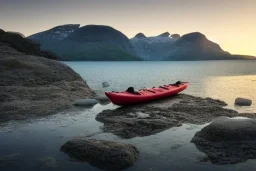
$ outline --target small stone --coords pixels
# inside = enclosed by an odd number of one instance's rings
[[[236,98],[235,103],[236,105],[243,106],[251,106],[252,104],[252,100],[244,98]]]
[[[102,84],[103,88],[108,87],[110,86],[108,82],[103,82]]]

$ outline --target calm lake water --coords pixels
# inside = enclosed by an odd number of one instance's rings
[[[236,107],[237,110],[245,112],[250,112],[256,110],[256,61],[198,61],[188,62],[65,62],[77,72],[79,73],[92,89],[102,93],[107,90],[112,91],[121,91],[125,90],[130,86],[140,89],[144,87],[149,87],[158,86],[169,83],[173,83],[179,80],[183,81],[187,81],[191,84],[188,89],[183,93],[204,97],[210,97],[223,100],[228,103],[230,108],[235,108],[234,102],[237,97],[243,97],[252,99],[254,102],[254,106],[247,108],[240,108]],[[107,88],[102,88],[102,84],[100,84],[106,80],[111,86]]]
[[[100,170],[85,163],[70,161],[67,155],[59,151],[61,145],[74,137],[83,136],[133,144],[138,148],[141,154],[139,159],[135,165],[125,170],[147,171],[188,170],[198,170],[202,171],[209,170],[229,171],[240,170],[244,170],[248,171],[256,169],[256,160],[249,160],[243,163],[232,165],[214,165],[209,162],[199,162],[200,158],[204,155],[190,142],[195,133],[206,125],[202,125],[184,124],[180,127],[175,127],[154,135],[143,137],[139,137],[125,140],[111,134],[101,132],[102,123],[95,121],[95,116],[104,109],[114,109],[117,107],[111,104],[103,106],[98,104],[90,109],[79,108],[75,108],[47,117],[22,121],[11,121],[0,125],[0,170],[71,170]],[[106,90],[123,90],[130,86],[134,86],[137,89],[175,82],[179,80],[190,82],[190,87],[184,92],[190,94],[205,97],[209,97],[218,98],[227,102],[230,108],[234,108],[242,112],[256,112],[256,61],[210,61],[206,62],[67,62],[67,64],[80,74],[87,82],[90,87],[99,93],[103,93]],[[255,104],[251,107],[235,107],[233,103],[236,97],[246,97],[252,99]],[[109,83],[110,87],[103,89],[101,83],[105,81]]]

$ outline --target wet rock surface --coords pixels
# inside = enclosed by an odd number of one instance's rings
[[[121,107],[115,110],[106,110],[102,112],[96,116],[96,120],[100,122],[104,123],[103,131],[112,133],[123,138],[131,138],[139,136],[146,136],[163,131],[172,127],[180,126],[184,123],[203,124],[211,121],[215,118],[219,116],[223,116],[234,117],[238,115],[236,111],[228,109],[223,108],[223,106],[227,106],[225,102],[218,100],[214,100],[209,98],[203,99],[204,98],[190,96],[190,95],[181,94],[174,97],[160,100],[144,104],[129,106]]]
[[[62,151],[69,154],[70,157],[83,162],[87,162],[94,166],[95,166],[104,170],[121,170],[133,165],[139,157],[139,152],[136,147],[133,146],[128,144],[123,144],[121,143],[102,140],[90,139],[77,138],[72,140],[65,143],[61,148]]]
[[[239,119],[224,117],[220,117],[215,120],[209,125],[204,128],[200,131],[196,133],[192,140],[192,141],[196,146],[199,150],[207,154],[212,163],[217,164],[232,164],[236,163],[243,162],[249,159],[256,159],[256,119],[251,119],[245,118]]]
[[[0,79],[1,77],[0,86],[0,107],[1,111],[0,116],[0,122],[11,120],[27,119],[29,117],[42,116],[56,113],[60,110],[71,107],[74,100],[93,97],[94,93],[90,89],[84,80],[68,66],[60,62],[36,56],[27,55],[18,51],[7,45],[0,42]]]

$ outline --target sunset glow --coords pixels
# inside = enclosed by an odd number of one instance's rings
[[[122,32],[130,38],[139,32],[143,32],[147,36],[151,36],[158,35],[164,32],[177,33],[182,35],[188,33],[198,31],[206,35],[207,38],[219,44],[225,50],[233,54],[239,54],[252,55],[256,56],[256,47],[255,43],[256,35],[256,0],[214,0],[157,0],[132,0],[128,1],[122,0],[57,0],[53,1],[47,0],[9,0],[7,1],[1,1],[0,10],[0,14],[1,28],[7,31],[17,31],[22,33],[26,36],[49,29],[55,26],[65,24],[77,24],[86,25],[90,24],[109,25]]]

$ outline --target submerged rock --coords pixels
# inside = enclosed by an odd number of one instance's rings
[[[102,112],[96,116],[96,120],[100,122],[104,123],[103,131],[113,133],[123,138],[132,138],[138,136],[146,136],[163,131],[172,127],[176,126],[180,126],[184,123],[203,124],[209,122],[213,119],[219,116],[226,116],[233,117],[238,115],[237,111],[221,108],[227,104],[221,101],[208,98],[205,99],[182,94],[180,95],[170,98],[160,100],[144,104],[135,105],[131,106],[127,106],[121,107],[115,110],[106,110]]]
[[[199,132],[196,133],[192,140],[192,141],[196,146],[199,150],[207,154],[212,163],[217,164],[229,164],[243,162],[249,159],[256,159],[256,120],[247,118],[233,119],[226,117],[220,117],[215,120],[209,125],[204,128]]]
[[[41,167],[45,169],[53,169],[57,167],[57,163],[55,158],[53,157],[44,157],[40,159]]]
[[[252,104],[252,100],[244,98],[236,98],[235,103],[236,105],[245,106],[251,106]]]
[[[14,162],[20,158],[24,156],[23,155],[19,153],[13,153],[15,154],[11,154],[4,156],[0,156],[0,164],[2,164],[10,162]]]
[[[106,140],[85,139],[79,138],[81,139],[74,139],[65,143],[61,148],[62,151],[69,154],[69,156],[83,162],[87,162],[91,164],[92,165],[105,170],[121,170],[133,165],[139,157],[139,152],[135,146],[127,144],[124,144],[116,142],[104,141]]]

